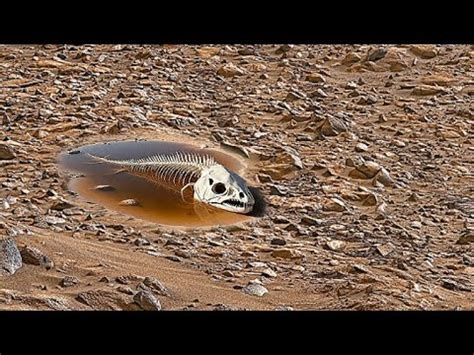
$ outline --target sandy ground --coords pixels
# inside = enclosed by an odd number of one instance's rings
[[[474,47],[445,45],[369,46],[123,46],[0,46],[0,270],[0,309],[220,309],[473,309],[473,233],[474,207],[473,183]],[[56,160],[60,153],[90,143],[137,138],[193,143],[232,151],[250,162],[244,176],[262,191],[268,204],[266,215],[234,226],[184,230],[137,219],[89,202],[68,190],[70,174],[58,168]],[[16,250],[4,247],[13,240],[22,256],[22,267],[11,261]]]

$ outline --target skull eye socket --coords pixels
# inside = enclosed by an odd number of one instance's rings
[[[217,194],[221,194],[226,192],[226,186],[222,183],[217,183],[212,187],[212,191]]]
[[[214,182],[212,178],[209,178],[209,183],[211,186]]]

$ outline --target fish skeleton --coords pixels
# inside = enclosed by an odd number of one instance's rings
[[[183,192],[188,188],[192,186],[194,200],[234,213],[250,213],[253,209],[255,200],[244,179],[217,162],[211,155],[188,152],[176,152],[169,154],[158,154],[136,159],[120,160],[114,160],[88,154],[93,160],[113,165],[121,171],[125,171],[132,175],[139,176],[160,185],[180,192],[184,200]]]

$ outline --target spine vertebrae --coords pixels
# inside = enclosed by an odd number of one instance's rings
[[[118,166],[131,174],[141,176],[160,184],[166,186],[179,188],[195,181],[200,177],[202,170],[216,164],[214,158],[209,155],[203,155],[192,153],[177,152],[173,154],[165,154],[155,155],[137,159],[123,160],[111,160],[90,155],[93,158],[100,161]]]

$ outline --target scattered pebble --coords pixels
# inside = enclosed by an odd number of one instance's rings
[[[417,229],[421,229],[422,227],[422,226],[421,222],[417,221],[413,221],[411,224],[411,227]]]
[[[94,189],[101,191],[109,192],[111,191],[115,191],[115,188],[109,185],[98,185],[94,187],[96,188]]]
[[[124,206],[138,206],[140,205],[138,201],[134,199],[126,199],[119,202],[119,205]]]

